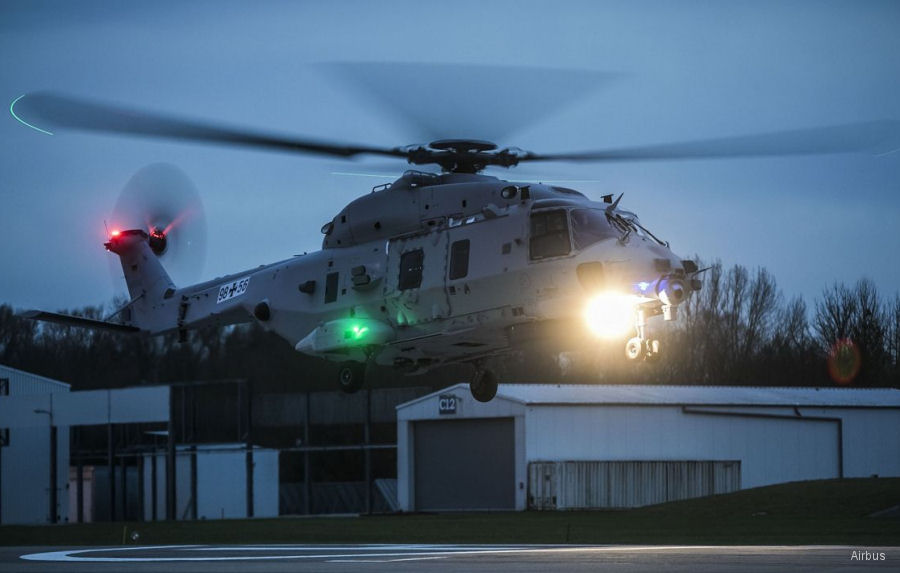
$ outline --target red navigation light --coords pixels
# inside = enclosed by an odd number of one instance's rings
[[[112,238],[115,238],[120,236],[121,232],[120,230],[113,230],[110,234]]]

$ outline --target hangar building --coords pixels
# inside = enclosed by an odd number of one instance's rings
[[[900,476],[900,389],[875,389],[612,385],[501,385],[493,401],[481,404],[472,398],[466,384],[459,384],[397,406],[398,500],[403,511],[560,509],[633,507],[791,481],[845,477]]]
[[[179,406],[185,404],[183,386],[174,393],[169,385],[96,390],[71,391],[68,384],[0,365],[0,525],[103,521],[113,519],[195,519],[278,515],[278,452],[245,442],[212,444],[186,438],[197,438],[197,432],[181,419],[172,421],[173,393]],[[107,447],[100,451],[94,450],[98,434]],[[218,419],[219,426],[229,426],[225,416]],[[187,409],[174,411],[189,419]]]
[[[336,390],[320,391],[302,390],[295,380],[265,384],[243,379],[214,380],[70,391],[69,385],[0,365],[0,525],[37,523],[205,519],[289,515],[396,511],[396,405],[427,393],[434,388],[412,387],[367,389],[351,395]]]

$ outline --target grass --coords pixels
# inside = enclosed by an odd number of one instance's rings
[[[874,478],[797,482],[747,490],[729,494],[621,511],[525,512],[429,514],[408,514],[350,517],[288,517],[269,519],[189,521],[142,523],[111,523],[0,527],[0,545],[119,545],[136,530],[141,537],[131,544],[328,543],[530,543],[617,544],[830,544],[872,546],[900,546],[900,519],[893,517],[868,517],[871,513],[900,504],[900,478]]]

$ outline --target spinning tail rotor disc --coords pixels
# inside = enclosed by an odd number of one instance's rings
[[[199,280],[205,263],[207,227],[202,201],[194,185],[182,171],[173,165],[157,162],[140,169],[123,188],[109,222],[110,232],[139,228],[148,234],[151,249],[158,257],[176,284],[185,284]],[[122,272],[116,265],[116,276]]]

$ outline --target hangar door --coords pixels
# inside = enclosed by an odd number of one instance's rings
[[[731,492],[741,489],[741,460],[711,461],[593,461],[533,462],[529,464],[529,507],[533,509],[572,509],[637,507],[671,501]]]
[[[444,510],[460,510],[515,509],[514,419],[504,418],[422,421],[414,422],[414,484],[415,510],[422,511]]]

